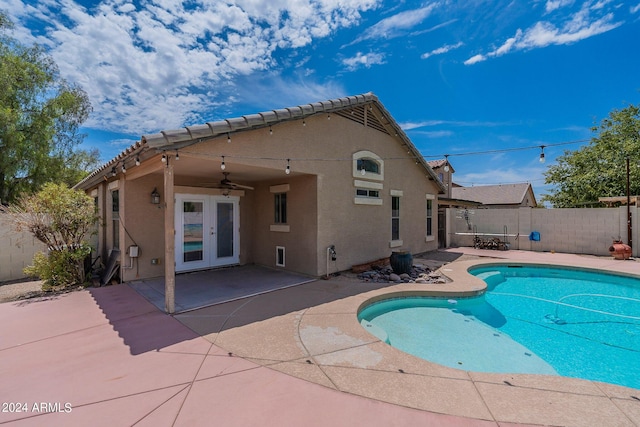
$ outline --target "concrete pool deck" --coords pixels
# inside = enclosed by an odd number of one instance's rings
[[[610,426],[640,426],[640,390],[581,380],[546,376],[473,373],[439,366],[400,352],[374,338],[361,327],[355,316],[361,303],[389,292],[476,292],[483,285],[465,273],[467,266],[497,257],[513,260],[597,268],[640,275],[640,263],[609,258],[515,251],[499,252],[461,248],[440,252],[442,256],[459,259],[440,268],[453,282],[436,285],[373,285],[345,275],[172,316],[165,315],[126,285],[94,289],[54,297],[45,301],[28,301],[0,304],[0,322],[3,332],[0,339],[0,394],[3,402],[27,403],[28,412],[0,412],[0,424],[19,425],[208,425],[349,426],[353,425],[500,426],[515,425]],[[33,412],[34,403],[60,404],[61,411]],[[64,411],[67,402],[73,410]]]

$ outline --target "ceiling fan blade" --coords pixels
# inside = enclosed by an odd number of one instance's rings
[[[254,187],[233,183],[228,183],[235,188],[250,190],[254,190]]]

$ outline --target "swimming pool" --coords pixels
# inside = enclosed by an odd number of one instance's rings
[[[471,268],[469,272],[487,282],[487,292],[482,296],[464,299],[413,297],[384,300],[363,308],[358,315],[361,324],[380,339],[403,351],[439,364],[468,371],[562,375],[640,388],[640,280],[630,277],[601,273],[594,270],[512,264],[494,264]]]

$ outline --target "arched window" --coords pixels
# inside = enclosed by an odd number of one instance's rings
[[[357,167],[359,171],[371,172],[372,173],[379,174],[380,172],[380,164],[375,160],[367,158],[357,159]]]
[[[380,181],[384,180],[384,161],[379,156],[372,152],[364,150],[353,154],[353,177],[358,179],[362,178]]]

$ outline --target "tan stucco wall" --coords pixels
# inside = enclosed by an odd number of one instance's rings
[[[18,232],[10,221],[4,214],[0,214],[0,282],[21,279],[27,277],[23,272],[24,268],[32,264],[33,257],[38,252],[42,252],[46,251],[46,246],[34,238],[32,234],[27,231]]]
[[[330,263],[329,272],[348,270],[354,265],[389,256],[393,250],[406,250],[415,253],[436,249],[437,219],[435,199],[432,223],[434,237],[426,241],[426,194],[437,196],[438,186],[426,177],[427,171],[410,158],[401,139],[333,114],[329,121],[326,115],[307,116],[304,127],[301,120],[272,125],[273,135],[265,128],[231,134],[232,142],[228,144],[226,135],[180,149],[181,164],[195,158],[210,160],[212,177],[219,175],[221,156],[225,155],[227,164],[259,167],[268,178],[245,183],[255,187],[240,198],[240,263],[254,263],[274,267],[276,246],[284,246],[286,250],[286,269],[315,276],[327,274],[326,250],[329,245],[335,245],[338,256],[336,261]],[[123,280],[164,275],[164,211],[148,202],[154,186],[163,195],[162,171],[150,167],[151,174],[124,181],[125,190],[121,192],[121,213],[124,217],[124,225],[140,247],[140,257],[132,270],[123,269]],[[382,206],[358,205],[354,203],[355,191],[354,180],[367,180],[367,177],[353,176],[353,154],[362,150],[372,151],[384,160],[384,179],[380,193]],[[274,202],[270,186],[288,184],[287,201],[289,231],[272,231]],[[400,232],[401,246],[391,248],[391,190],[402,192],[400,204]],[[123,266],[130,266],[126,250],[133,242],[122,229]],[[176,185],[195,185],[202,179],[193,179],[175,174]],[[291,176],[284,173],[287,158],[291,159]],[[151,265],[152,257],[161,259],[159,266]]]
[[[262,158],[291,159],[292,172],[301,172],[317,175],[317,242],[315,246],[315,265],[308,269],[300,263],[301,272],[323,276],[326,272],[326,247],[334,244],[338,253],[337,261],[330,263],[330,272],[350,269],[352,265],[389,256],[393,250],[407,250],[415,253],[437,249],[436,239],[426,242],[426,194],[437,195],[437,185],[426,178],[427,172],[412,159],[407,158],[407,150],[397,138],[335,115],[329,121],[324,114],[306,118],[306,127],[301,121],[285,122],[273,127],[273,136],[266,128],[231,135],[233,140],[229,145],[225,136],[189,147],[183,151],[208,155],[212,153],[225,154],[227,161],[283,170],[282,179],[276,183],[293,182],[293,173],[289,179],[284,173],[285,162],[281,160],[268,160]],[[355,191],[354,178],[352,172],[352,154],[362,150],[369,150],[384,158],[396,158],[400,160],[386,160],[382,194],[383,206],[364,206],[354,204]],[[401,202],[401,247],[391,249],[391,190],[403,191]],[[260,238],[252,249],[257,263],[267,259],[270,266],[273,261],[275,250],[274,240]],[[262,198],[256,187],[256,210],[273,211],[272,197]],[[312,231],[307,231],[303,245],[294,237],[279,237],[283,242],[287,239],[303,247],[308,244]],[[309,208],[307,215],[314,215],[313,205],[306,200],[301,205]],[[437,233],[437,217],[434,202],[433,231]],[[295,207],[293,198],[289,204],[291,221]],[[291,251],[287,251],[287,268],[289,264]],[[327,162],[319,159],[335,159]],[[256,229],[257,236],[262,234]]]
[[[258,207],[249,218],[253,219],[253,232],[245,242],[252,247],[252,258],[255,263],[275,268],[281,268],[276,266],[276,246],[285,247],[285,269],[302,273],[316,275],[315,254],[317,246],[317,217],[314,213],[317,208],[316,176],[306,175],[295,177],[285,177],[283,173],[283,178],[256,184],[254,193],[255,197],[255,203]],[[270,191],[271,186],[284,185],[288,184],[290,188],[287,192],[287,221],[288,231],[276,231],[278,227],[274,222],[274,193]],[[273,231],[271,225],[276,225]]]
[[[552,251],[570,253],[601,255],[606,256],[613,239],[620,237],[625,243],[627,239],[626,207],[612,208],[576,208],[554,209],[536,209],[524,207],[517,209],[495,209],[475,210],[470,216],[472,226],[471,231],[457,209],[448,209],[451,233],[449,237],[451,246],[473,246],[473,230],[485,234],[492,234],[501,239],[506,225],[508,234],[513,234],[507,237],[512,249],[546,252]],[[640,241],[640,227],[633,227],[633,242]],[[533,230],[540,233],[540,241],[529,241],[529,235]],[[632,224],[635,224],[638,212],[636,206],[631,206]],[[633,244],[633,256],[637,256],[640,245]],[[480,236],[485,239],[493,236]]]
[[[140,278],[163,276],[164,272],[164,221],[164,204],[156,205],[150,203],[150,195],[155,187],[163,195],[163,183],[159,175],[149,175],[133,180],[128,180],[125,184],[126,190],[123,197],[122,188],[120,194],[122,230],[121,243],[120,247],[121,251],[122,279],[128,281]],[[136,244],[140,247],[139,257],[132,264],[127,251],[130,246]],[[151,259],[158,259],[159,263],[155,265],[151,263]],[[125,226],[128,233],[124,231]]]

